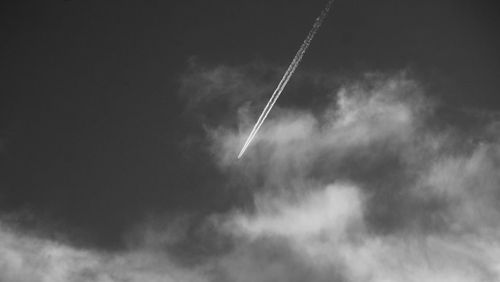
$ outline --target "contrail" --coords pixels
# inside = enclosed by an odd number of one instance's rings
[[[309,32],[306,38],[303,42],[292,61],[272,95],[262,112],[252,130],[240,152],[237,159],[241,158],[252,141],[274,105],[294,72],[298,66],[311,42],[315,35],[318,30],[327,16],[330,9],[334,1],[335,0],[329,0],[319,16],[316,19],[311,30]]]

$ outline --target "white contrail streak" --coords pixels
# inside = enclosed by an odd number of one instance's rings
[[[298,66],[316,33],[322,24],[327,15],[334,0],[329,0],[325,7],[322,11],[319,17],[317,17],[314,23],[312,28],[309,32],[306,38],[297,52],[295,56],[282,78],[262,112],[252,130],[240,152],[237,159],[241,158],[252,141],[274,105],[294,72]]]

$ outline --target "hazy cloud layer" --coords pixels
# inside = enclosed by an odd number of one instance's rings
[[[240,112],[235,121],[223,121],[218,128],[207,123],[208,143],[214,162],[226,175],[233,188],[249,191],[251,205],[223,213],[208,215],[203,225],[213,231],[205,235],[213,240],[227,242],[231,247],[203,258],[188,266],[181,264],[166,245],[180,244],[187,232],[182,219],[172,221],[171,228],[136,231],[133,238],[141,238],[126,251],[111,253],[80,249],[66,244],[36,237],[0,225],[0,280],[7,281],[309,281],[369,282],[434,281],[500,281],[500,275],[500,151],[498,121],[488,113],[490,123],[478,124],[473,131],[465,130],[442,121],[439,109],[444,105],[433,101],[417,81],[404,72],[392,75],[368,74],[362,78],[331,87],[323,96],[325,103],[321,110],[276,108],[271,118],[267,120],[243,160],[235,159],[251,127],[256,105],[249,106],[247,99],[267,93],[269,83],[246,67],[193,68],[182,80],[181,95],[187,95],[198,111],[216,101],[223,101],[235,112]],[[325,82],[326,73],[317,79],[303,78],[320,88],[335,84]],[[465,115],[474,120],[478,115]]]

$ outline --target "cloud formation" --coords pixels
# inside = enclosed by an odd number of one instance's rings
[[[212,135],[216,141],[215,151],[221,167],[230,167],[235,174],[242,170],[243,179],[262,178],[261,187],[247,187],[255,191],[254,210],[234,213],[229,222],[231,232],[245,242],[243,249],[231,261],[242,261],[243,273],[231,270],[233,276],[227,281],[294,281],[295,269],[303,269],[309,281],[497,281],[500,277],[498,207],[500,159],[498,139],[481,142],[481,135],[470,136],[439,121],[440,116],[433,110],[440,105],[428,98],[418,83],[403,73],[392,76],[370,74],[363,80],[344,85],[337,92],[337,101],[321,112],[283,110],[276,118],[266,124],[242,164],[237,163],[234,157],[246,133],[217,129]],[[273,253],[285,253],[274,258],[286,265],[261,265]],[[475,131],[486,135],[488,124]],[[250,249],[268,249],[255,255]],[[255,270],[254,276],[248,273],[247,268]]]
[[[156,250],[145,247],[113,254],[74,247],[64,243],[42,238],[11,229],[4,225],[0,225],[0,281],[13,282],[74,282],[93,281],[97,282],[146,281],[160,281],[164,282],[177,281],[187,281],[192,282],[207,281],[194,269],[187,270],[179,266],[160,250]]]
[[[435,102],[420,84],[404,72],[393,74],[367,74],[359,79],[337,84],[324,81],[328,74],[298,76],[299,80],[322,89],[328,85],[322,108],[279,108],[264,125],[243,159],[238,161],[236,156],[250,129],[252,119],[257,111],[244,99],[269,91],[267,79],[245,67],[192,68],[182,81],[181,95],[193,95],[190,101],[200,110],[222,100],[238,114],[235,122],[222,121],[220,127],[207,122],[208,144],[216,166],[225,173],[227,182],[232,188],[246,191],[248,205],[227,211],[207,215],[198,231],[211,240],[225,245],[224,249],[202,256],[187,266],[169,246],[191,244],[184,221],[190,217],[170,221],[171,228],[148,229],[146,224],[133,234],[137,240],[128,250],[113,253],[75,247],[68,244],[31,235],[0,225],[0,281],[234,281],[238,282],[273,281],[403,282],[422,281],[500,281],[500,173],[500,151],[498,121],[495,115],[488,114],[489,123],[477,123],[473,131],[442,120],[443,103]],[[476,120],[478,115],[465,114],[463,118]],[[227,119],[229,115],[218,115],[215,119]],[[211,119],[207,114],[201,120]]]

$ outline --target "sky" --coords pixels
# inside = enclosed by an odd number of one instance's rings
[[[341,281],[500,281],[500,174],[500,67],[499,8],[493,0],[336,0],[329,14],[262,129],[241,160],[236,157],[252,127],[326,1],[244,0],[193,1],[3,1],[0,5],[0,78],[0,281],[115,281]]]

